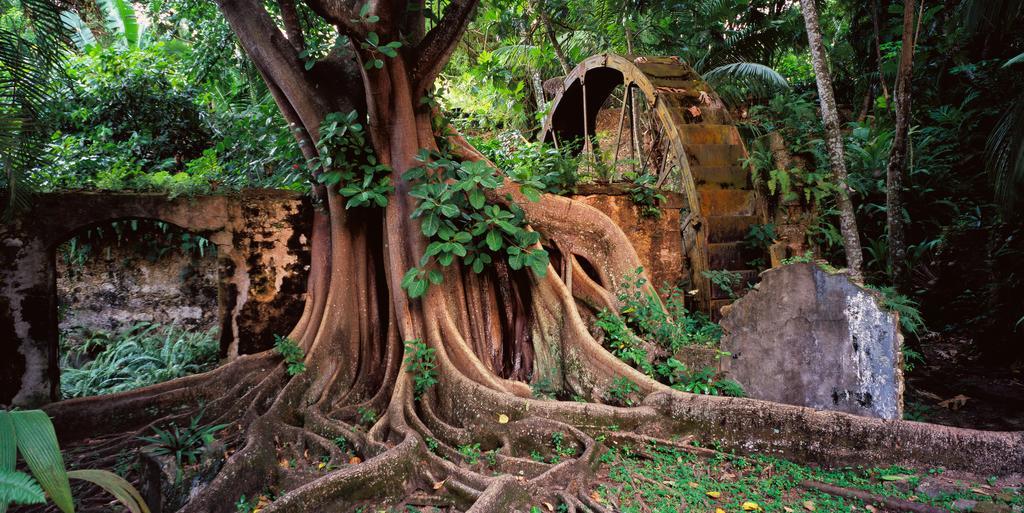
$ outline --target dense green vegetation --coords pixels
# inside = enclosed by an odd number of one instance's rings
[[[89,333],[80,341],[63,340],[61,344],[61,396],[67,398],[92,396],[125,391],[212,369],[217,364],[220,346],[214,330],[207,332],[190,332],[177,327],[146,323],[138,323],[117,333],[95,332]]]
[[[900,51],[901,2],[873,2],[825,1],[821,15],[845,132],[850,179],[869,283],[895,285],[907,304],[917,303],[923,313],[922,329],[976,332],[993,355],[1020,351],[1006,342],[1024,328],[1024,312],[1012,293],[1024,280],[1016,266],[1024,254],[1016,206],[1024,184],[1021,34],[1011,28],[1023,17],[1020,1],[923,3],[915,30],[911,146],[904,197],[908,260],[895,271],[888,257],[884,173],[893,138],[892,88]],[[59,52],[32,53],[52,36],[40,16],[30,16],[42,3],[10,0],[1,5],[0,27],[25,44],[0,70],[7,77],[31,69],[35,92],[4,90],[5,111],[13,115],[17,101],[33,122],[9,127],[5,136],[32,135],[32,149],[22,144],[24,158],[5,160],[2,180],[18,198],[21,191],[92,188],[162,190],[181,195],[254,186],[308,189],[307,173],[320,162],[306,162],[259,76],[212,5],[190,0],[163,0],[126,4],[123,11],[106,2],[65,17],[68,38]],[[484,2],[436,87],[436,103],[452,122],[513,178],[547,192],[571,193],[579,180],[574,157],[530,141],[547,106],[540,83],[591,54],[607,51],[645,55],[678,55],[710,79],[746,128],[751,166],[774,202],[800,204],[814,212],[806,234],[816,253],[841,267],[843,260],[834,197],[802,19],[797,5],[775,2],[697,1],[678,4],[603,1],[593,5],[562,0],[542,2]],[[309,60],[344,42],[322,27],[312,27]],[[773,158],[767,138],[770,133],[779,133],[796,163],[787,168]],[[389,185],[371,180],[369,189],[352,190],[352,201],[380,203]],[[652,191],[639,186],[635,194],[638,203],[657,203]],[[408,282],[417,292],[431,282],[423,273]],[[306,22],[315,25],[318,18],[303,12]],[[320,181],[345,178],[327,174]],[[521,263],[542,265],[540,258]],[[492,257],[483,250],[481,264]]]
[[[918,364],[929,331],[968,336],[996,363],[1023,357],[1024,224],[1020,214],[1024,183],[1024,2],[1018,0],[927,0],[911,5],[893,0],[821,0],[819,6],[850,176],[836,184],[800,4],[783,1],[488,0],[481,4],[453,56],[421,104],[437,109],[436,130],[459,129],[534,201],[542,193],[571,194],[586,182],[610,177],[608,168],[581,175],[582,156],[533,141],[551,101],[542,84],[596,53],[678,56],[713,84],[741,127],[750,155],[744,160],[774,213],[793,207],[807,214],[803,233],[810,251],[788,261],[816,261],[830,270],[849,264],[840,224],[840,197],[848,190],[863,248],[864,278],[902,318],[909,364]],[[378,210],[390,205],[391,168],[377,160],[360,105],[331,111],[322,121],[315,146],[282,118],[271,92],[213,3],[197,0],[91,1],[55,6],[48,0],[0,0],[0,181],[7,215],[25,208],[34,192],[76,190],[162,190],[173,196],[268,187],[310,192],[316,184],[338,185],[346,208]],[[682,503],[701,510],[844,510],[869,506],[802,488],[799,480],[810,479],[908,499],[922,477],[902,468],[819,470],[763,456],[699,455],[679,447],[614,445],[602,457],[602,474],[593,499],[625,511],[676,511]],[[518,205],[501,206],[489,200],[503,184],[500,175],[482,162],[460,162],[443,148],[420,152],[418,165],[404,174],[424,248],[400,283],[409,299],[421,297],[445,279],[440,269],[458,262],[478,273],[499,265],[543,278],[552,259]],[[685,284],[672,284],[660,298],[649,294],[640,275],[627,277],[617,311],[603,310],[592,320],[606,349],[646,375],[681,391],[742,397],[740,385],[717,376],[713,368],[690,368],[676,355],[687,347],[716,348],[722,329],[687,305]],[[175,328],[145,325],[63,346],[61,394],[74,397],[120,392],[214,367],[219,346],[212,334],[189,334]],[[321,58],[353,44],[375,56],[363,68],[380,70],[404,42],[383,42],[371,30],[362,42],[341,35],[303,4],[296,12],[307,39],[300,54],[308,73],[326,76],[334,72]],[[223,424],[203,425],[201,413],[184,425],[161,425],[143,439],[181,464],[196,465]],[[53,501],[72,503],[64,475],[59,493],[12,469],[3,469],[0,503]],[[418,401],[440,382],[435,349],[418,339],[406,341],[403,368],[413,376],[413,392]],[[909,133],[898,130],[895,94],[902,49],[912,51]],[[629,196],[645,216],[658,216],[661,197],[648,176],[627,176]],[[898,139],[909,138],[900,212],[888,208],[893,192],[886,177]],[[495,450],[468,439],[444,456],[467,467],[488,468],[498,458]],[[577,456],[577,448],[560,431],[529,458],[548,465]],[[290,378],[306,372],[306,353],[297,341],[278,336],[275,347]],[[620,406],[636,406],[641,388],[624,376],[602,389],[605,402]],[[763,251],[779,237],[776,217],[750,231],[745,244]],[[991,489],[967,488],[921,501],[949,508],[958,499],[989,500]],[[359,431],[370,431],[386,410],[360,402],[349,415]],[[743,278],[733,272],[711,271],[705,277],[734,297],[742,292]],[[74,262],[87,254],[88,233],[61,248],[61,256]],[[892,257],[893,218],[905,226],[905,259]],[[273,490],[254,498],[239,497],[237,510],[250,512],[276,497]],[[156,240],[160,244],[205,252],[206,239]],[[345,437],[331,440],[351,463],[361,463]],[[327,473],[346,463],[327,456],[309,465]],[[917,6],[911,31],[904,30],[904,13]],[[1022,507],[1019,489],[999,500]],[[376,24],[365,7],[354,24]],[[539,381],[532,386],[537,397],[551,397]],[[291,470],[305,463],[285,458],[282,466]],[[270,2],[272,15],[284,17],[279,3]],[[427,450],[436,452],[439,441],[426,437]],[[306,159],[302,150],[313,146],[318,157]],[[560,505],[537,505],[534,510],[565,509]],[[432,24],[445,3],[431,7]],[[751,268],[769,266],[762,257]]]

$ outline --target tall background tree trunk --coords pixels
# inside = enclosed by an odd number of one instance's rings
[[[822,37],[815,0],[800,0],[804,17],[821,106],[821,112],[826,133],[825,141],[829,156],[834,181],[837,188],[837,202],[839,209],[840,226],[850,277],[856,281],[862,281],[862,252],[854,209],[847,180],[844,144],[826,55],[822,41]]]
[[[903,212],[902,192],[909,140],[911,93],[910,89],[913,66],[914,40],[914,13],[915,1],[905,0],[902,35],[901,54],[894,93],[895,111],[895,132],[886,172],[886,196],[889,260],[893,284],[899,288],[906,283],[906,254],[905,223]]]

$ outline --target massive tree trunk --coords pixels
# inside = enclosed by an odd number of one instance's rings
[[[202,403],[205,422],[231,424],[222,437],[230,456],[210,484],[183,506],[186,513],[233,512],[235,500],[275,487],[279,496],[261,512],[341,511],[367,501],[405,498],[416,492],[437,495],[460,510],[484,512],[511,511],[544,501],[565,503],[571,511],[587,511],[588,483],[603,447],[599,440],[636,444],[694,433],[743,451],[758,448],[801,459],[848,464],[942,465],[1000,473],[1024,467],[1024,442],[1015,434],[986,435],[948,428],[931,430],[914,423],[892,423],[742,399],[696,396],[670,390],[607,353],[584,324],[584,308],[614,308],[622,277],[640,266],[637,254],[621,230],[596,209],[560,196],[545,195],[533,203],[508,180],[488,192],[487,203],[521,209],[530,228],[543,235],[539,243],[558,255],[558,263],[539,273],[497,262],[478,275],[456,261],[447,266],[421,261],[427,246],[407,172],[422,165],[421,149],[447,153],[460,162],[486,160],[457,134],[435,123],[430,101],[422,101],[470,19],[476,0],[452,0],[437,27],[424,34],[423,9],[407,9],[407,3],[371,3],[368,11],[325,0],[308,2],[311,8],[352,39],[348,52],[328,56],[307,72],[297,56],[296,45],[302,38],[293,25],[286,38],[259,0],[218,0],[219,6],[268,85],[308,158],[316,158],[321,124],[329,113],[357,110],[365,121],[376,158],[388,167],[393,189],[384,208],[346,208],[337,183],[316,190],[323,207],[314,217],[308,299],[303,315],[289,336],[305,350],[305,371],[292,376],[275,351],[240,357],[214,371],[118,395],[60,402],[48,407],[63,441],[79,444],[74,453],[92,466],[112,465],[123,448],[139,446],[136,436],[171,421],[185,424]],[[413,347],[433,352],[437,383],[423,388],[409,368]],[[408,270],[424,265],[443,278],[414,299],[401,286]],[[615,379],[633,381],[640,407],[617,408],[607,392]],[[553,454],[551,438],[561,432],[574,454],[553,465],[532,460],[530,453]],[[466,464],[456,447],[477,443],[495,457],[487,468]],[[532,399],[530,384],[547,386],[547,392],[588,402]],[[403,34],[402,49],[390,58],[374,48],[397,39]],[[362,462],[354,465],[332,440],[343,437]],[[947,447],[972,447],[969,455],[951,454]]]
[[[816,4],[816,0],[801,0],[801,3],[819,95],[822,116],[826,133],[825,142],[827,148],[834,181],[836,186],[836,195],[839,212],[840,226],[849,273],[854,281],[862,281],[862,262],[863,258],[854,209],[850,195],[850,188],[847,182],[847,173],[843,138],[826,55],[823,44]]]
[[[913,65],[914,39],[914,13],[915,1],[905,0],[902,35],[901,54],[894,93],[895,111],[895,132],[886,171],[886,203],[889,255],[893,283],[899,287],[906,282],[906,258],[905,221],[903,215],[902,193],[909,141],[911,94],[910,88]]]

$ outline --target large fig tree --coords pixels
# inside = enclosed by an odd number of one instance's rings
[[[303,7],[292,0],[217,0],[218,6],[265,81],[316,172],[318,210],[314,220],[308,298],[303,316],[288,337],[305,352],[304,369],[273,351],[238,358],[214,371],[110,397],[66,401],[49,406],[63,439],[81,444],[76,453],[99,466],[155,426],[174,421],[184,425],[202,409],[204,422],[232,424],[222,432],[228,458],[211,483],[184,505],[183,512],[233,512],[235,500],[274,487],[283,493],[261,512],[340,511],[360,501],[408,497],[418,492],[442,497],[462,511],[507,512],[541,500],[566,503],[570,511],[605,510],[590,500],[587,485],[604,443],[667,439],[696,432],[745,449],[776,447],[793,456],[854,461],[914,461],[919,447],[946,436],[901,423],[884,429],[880,422],[843,415],[839,434],[835,416],[743,399],[697,396],[671,391],[606,352],[585,325],[586,311],[614,310],[624,275],[639,267],[638,256],[623,232],[598,210],[564,197],[542,194],[510,182],[441,119],[429,96],[434,82],[468,25],[478,0],[453,0],[432,16],[423,0],[308,0]],[[300,14],[307,8],[343,37],[328,54],[313,60]],[[489,454],[487,466],[471,465],[457,448],[476,445]],[[551,454],[554,434],[560,433],[560,464],[535,462],[530,453]],[[1001,461],[995,440],[977,448],[978,461]],[[535,399],[530,385],[564,400]],[[641,405],[630,408],[614,403],[628,393]],[[779,433],[790,424],[801,426],[798,434]],[[918,442],[903,450],[902,441],[911,436]],[[362,460],[350,465],[350,451]]]

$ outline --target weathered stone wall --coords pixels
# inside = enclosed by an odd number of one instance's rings
[[[236,195],[169,198],[162,194],[118,193],[77,193],[45,194],[37,197],[31,210],[0,226],[0,404],[34,406],[56,399],[59,387],[56,247],[89,227],[127,219],[149,219],[165,222],[207,238],[217,249],[219,325],[222,351],[228,358],[269,347],[274,335],[287,333],[302,313],[309,262],[309,236],[313,209],[301,195],[282,191],[249,191]]]
[[[659,218],[643,217],[639,207],[633,204],[628,195],[628,188],[619,184],[601,186],[593,185],[581,186],[572,199],[580,201],[600,210],[621,228],[636,250],[642,264],[653,284],[660,292],[666,283],[670,286],[684,285],[689,278],[684,262],[683,244],[680,229],[681,219],[680,212],[685,203],[682,195],[666,191],[659,191],[667,198],[659,206],[662,214]]]
[[[91,241],[90,249],[81,262],[70,262],[57,252],[57,281],[59,328],[64,337],[78,338],[79,334],[95,331],[118,332],[139,322],[170,324],[192,331],[208,331],[219,326],[218,293],[218,258],[215,246],[208,248],[205,252],[183,251],[177,246],[165,248],[158,255],[128,240],[118,240],[109,237]]]

